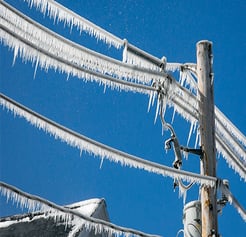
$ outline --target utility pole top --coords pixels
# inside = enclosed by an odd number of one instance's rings
[[[212,45],[213,44],[212,41],[206,40],[202,40],[198,41],[196,45],[198,46],[200,44],[208,44]]]

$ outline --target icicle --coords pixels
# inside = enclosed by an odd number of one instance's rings
[[[174,121],[176,110],[177,109],[173,108],[173,113],[171,122],[173,125]]]
[[[12,66],[14,66],[16,59],[18,55],[19,48],[16,44],[16,47],[14,47],[14,54],[13,59]]]
[[[197,127],[196,137],[195,144],[195,148],[199,146],[198,145],[200,141],[200,132],[198,128]]]
[[[39,58],[37,56],[36,63],[34,73],[33,79],[34,78],[35,79],[38,66],[39,60]]]
[[[179,196],[180,198],[183,197],[183,204],[185,204],[186,200],[187,192],[187,188],[186,190],[183,186],[182,188],[182,185],[179,185]]]
[[[189,143],[190,142],[191,134],[194,133],[195,129],[196,131],[196,121],[192,121],[190,127],[190,129],[187,141],[187,147]]]
[[[48,212],[50,211],[50,208],[46,206],[35,200],[28,199],[28,198],[16,192],[14,192],[10,189],[7,188],[2,185],[1,186],[1,181],[0,183],[0,191],[1,195],[5,196],[7,200],[7,202],[10,201],[17,205],[18,208],[18,206],[23,209],[26,208],[27,208],[29,212],[41,211]]]
[[[191,136],[191,134],[193,130],[194,124],[192,123],[191,122],[190,129],[187,141],[187,146],[188,146]]]
[[[186,79],[186,74],[187,76],[186,71],[180,71],[180,77],[179,82],[182,87],[183,87]]]
[[[189,88],[191,92],[194,91],[196,95],[197,91],[197,84],[192,75],[190,71],[188,70],[187,69],[186,76],[186,81],[188,86],[189,84]]]
[[[128,42],[125,38],[124,40],[124,47],[122,57],[122,62],[127,63],[127,60],[128,56],[127,56],[128,54],[127,47]]]
[[[157,100],[156,110],[155,114],[154,123],[156,123],[157,118],[159,114],[160,106],[160,102],[161,101]]]
[[[149,113],[151,106],[153,106],[155,101],[157,97],[157,92],[155,91],[151,91],[151,93],[149,95],[148,110],[147,110]]]
[[[188,160],[189,152],[182,150],[182,154],[185,159]]]
[[[102,169],[102,165],[103,165],[104,158],[101,158],[100,167],[100,169]]]

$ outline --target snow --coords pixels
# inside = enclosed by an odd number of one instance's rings
[[[76,211],[87,216],[92,216],[92,215],[96,210],[99,205],[102,201],[102,199],[94,198],[95,199],[91,199],[83,201],[78,202],[68,205],[64,206],[67,208],[74,209],[76,209]]]

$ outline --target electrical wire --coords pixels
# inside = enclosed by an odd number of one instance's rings
[[[185,230],[181,229],[177,232],[176,237],[178,237],[180,233],[183,233],[184,235],[184,231]]]
[[[93,23],[81,16],[55,1],[53,0],[23,0],[26,1],[31,6],[35,6],[38,10],[45,14],[48,12],[48,16],[55,19],[58,19],[71,27],[74,25],[82,32],[82,31],[87,33],[91,36],[95,36],[98,40],[101,40],[105,42],[111,46],[112,45],[118,49],[119,48],[123,46],[123,40]]]
[[[171,138],[174,144],[175,160],[174,164],[175,168],[180,169],[182,165],[182,160],[181,151],[178,139],[174,130],[174,129],[171,124],[167,123],[164,118],[164,109],[163,102],[164,98],[163,97],[167,95],[163,94],[161,90],[160,89],[158,96],[159,101],[160,99],[160,116],[162,124],[162,126],[167,128],[169,129],[171,134]],[[178,185],[180,185],[182,189],[188,190],[193,186],[194,182],[190,182],[188,185],[183,184],[182,180],[179,178],[177,178],[178,182]]]
[[[89,49],[69,40],[54,32],[35,21],[30,18],[7,3],[5,2],[0,2],[0,5],[4,6],[7,9],[14,14],[22,19],[23,21],[22,25],[26,24],[27,23],[36,28],[42,31],[42,35],[45,40],[45,34],[46,34],[60,41],[68,46],[70,46],[77,50],[82,54],[84,53],[92,56],[95,58],[97,58],[106,62],[112,67],[116,66],[121,68],[121,71],[127,70],[142,73],[147,73],[151,78],[151,75],[160,77],[167,76],[165,73],[163,73],[156,71],[150,70],[133,65],[127,64],[115,59]],[[118,76],[123,78],[126,76]],[[95,69],[98,70],[98,68]]]
[[[138,92],[149,94],[150,91],[155,91],[155,89],[149,86],[141,84],[139,84],[127,81],[115,78],[111,76],[87,69],[77,65],[77,64],[68,61],[58,56],[59,55],[55,56],[54,55],[35,45],[20,37],[16,34],[12,32],[7,28],[4,25],[0,24],[0,29],[1,29],[11,36],[17,39],[22,42],[26,45],[39,52],[44,54],[50,58],[62,63],[88,75],[94,76],[95,78],[99,78],[116,84],[122,89],[126,90],[127,91],[136,91],[136,88]],[[120,85],[126,86],[124,87],[120,87]]]
[[[153,173],[174,178],[178,177],[182,179],[187,181],[191,180],[197,183],[212,186],[216,185],[216,177],[204,176],[190,172],[175,169],[152,162],[129,154],[118,150],[103,144],[78,133],[63,126],[33,111],[0,93],[0,105],[1,105],[14,113],[14,114],[24,118],[33,125],[39,128],[64,141],[69,145],[88,152],[89,154],[93,154],[102,158],[119,163],[125,166],[128,166],[144,170]]]
[[[223,194],[224,195],[226,196],[230,204],[232,204],[238,212],[239,214],[246,223],[246,211],[243,207],[233,195],[229,189],[222,181],[223,180],[218,180],[219,186],[219,187],[221,190]]]

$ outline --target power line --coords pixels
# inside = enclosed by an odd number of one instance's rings
[[[17,115],[24,118],[33,125],[40,129],[45,130],[43,131],[48,132],[55,137],[60,139],[68,144],[81,150],[87,151],[89,154],[93,154],[102,158],[103,159],[107,159],[114,162],[119,163],[122,165],[140,169],[153,173],[162,175],[163,176],[168,176],[172,178],[179,178],[185,181],[193,181],[199,184],[204,184],[210,186],[214,186],[216,182],[216,178],[201,176],[201,175],[185,171],[175,169],[162,165],[131,155],[108,146],[98,142],[65,127],[33,111],[11,99],[0,93],[0,104]]]
[[[92,36],[96,37],[97,39],[101,40],[110,45],[112,45],[117,48],[119,48],[123,46],[123,40],[105,30],[84,18],[55,1],[45,0],[23,0],[27,2],[28,2],[30,6],[34,6],[38,9],[44,14],[46,14],[47,13],[50,18],[58,19],[59,21],[63,21],[68,25],[77,27],[80,31],[81,32],[83,31],[87,33]]]
[[[8,26],[11,31],[17,34],[19,38],[25,39],[27,41],[52,54],[56,57],[57,55],[61,56],[65,60],[87,69],[113,76],[115,78],[121,78],[125,80],[138,81],[149,85],[152,79],[160,80],[167,74],[149,70],[124,63],[118,60],[106,56],[77,44],[61,36],[45,27],[28,17],[5,2],[1,2],[0,5],[3,8],[1,9],[3,24]]]

